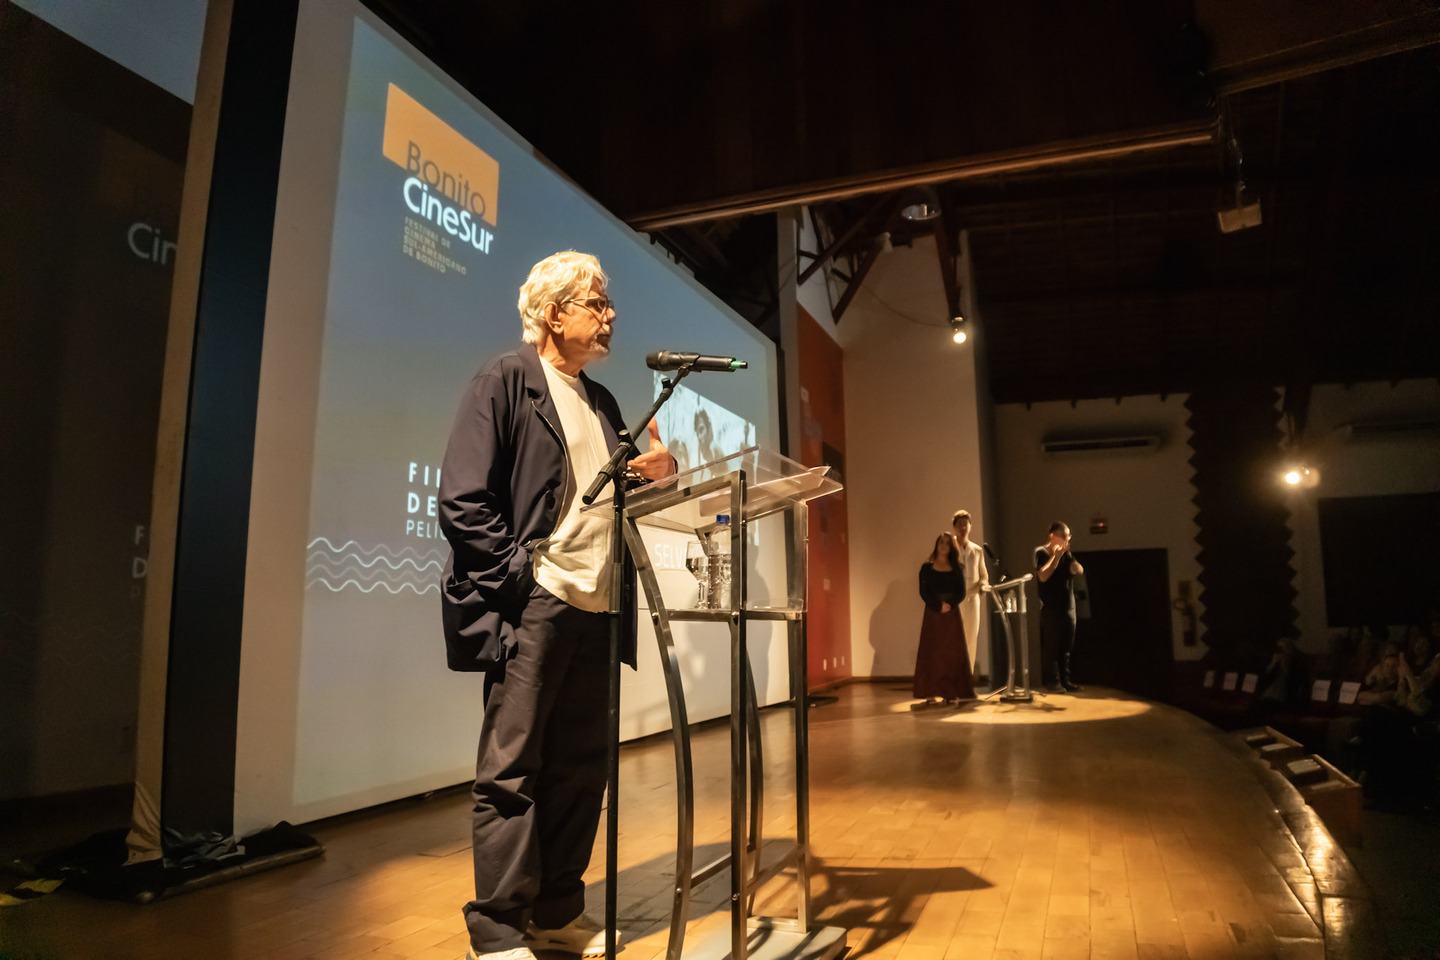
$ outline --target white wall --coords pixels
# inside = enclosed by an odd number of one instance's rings
[[[987,357],[987,329],[978,305],[979,291],[971,270],[969,231],[961,230],[960,235],[961,309],[968,322],[970,350],[974,352],[975,380],[982,490],[978,509],[969,506],[973,514],[985,516],[985,536],[974,534],[978,542],[998,545],[1003,541],[1004,531],[1000,503],[1001,486],[999,480],[996,426],[996,406],[992,398]],[[988,639],[993,618],[992,605],[988,602],[983,605],[981,636],[987,639],[981,646],[978,664],[981,672],[989,674],[994,682],[1002,680],[991,668],[991,644]],[[1000,575],[997,569],[992,574],[997,581]]]
[[[1360,383],[1349,386],[1319,385],[1313,389],[1303,443],[1303,458],[1320,472],[1319,484],[1313,489],[1295,489],[1288,495],[1297,598],[1302,648],[1319,653],[1326,637],[1333,632],[1327,625],[1317,503],[1319,498],[1394,495],[1440,491],[1440,445],[1433,434],[1397,434],[1383,441],[1347,439],[1342,425],[1355,422],[1440,421],[1440,383],[1434,380],[1410,380],[1397,383]]]
[[[978,541],[985,537],[980,431],[977,414],[975,355],[971,345],[958,346],[951,341],[945,296],[933,241],[927,238],[910,247],[882,253],[835,330],[844,353],[851,589],[852,660],[855,676],[907,676],[913,673],[922,611],[917,582],[919,568],[956,508],[969,508],[976,522],[972,537]],[[988,646],[982,626],[981,651]]]
[[[1059,519],[1072,527],[1072,548],[1083,564],[1085,550],[1166,549],[1172,598],[1177,580],[1194,581],[1200,572],[1191,477],[1188,418],[1183,396],[1173,394],[1163,401],[1159,396],[1129,397],[1117,404],[1114,399],[1036,403],[1028,410],[1024,404],[1003,404],[995,408],[1002,538],[1001,557],[1012,577],[1030,571],[1034,549],[1045,541],[1050,523]],[[1043,439],[1159,435],[1163,445],[1155,453],[1080,454],[1048,456],[1040,450]],[[1203,645],[1185,646],[1182,641],[1183,620],[1178,612],[1171,615],[1175,660],[1198,659],[1206,649]],[[1038,601],[1032,584],[1029,590],[1032,679],[1039,683]],[[1109,533],[1091,535],[1091,521],[1098,516],[1106,519]],[[1195,603],[1197,619],[1204,610]]]

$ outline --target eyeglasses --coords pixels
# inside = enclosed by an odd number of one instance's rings
[[[615,309],[616,305],[615,300],[605,297],[588,297],[586,298],[571,298],[561,302],[561,306],[572,303],[579,303],[598,314],[602,316],[608,311]]]

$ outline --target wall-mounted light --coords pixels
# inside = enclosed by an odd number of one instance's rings
[[[966,322],[963,316],[957,315],[950,320],[950,325],[952,332],[952,339],[957,344],[964,344],[968,338],[966,327]]]
[[[1292,487],[1311,489],[1319,485],[1320,478],[1319,469],[1302,464],[1293,464],[1286,467],[1282,477],[1285,484]]]

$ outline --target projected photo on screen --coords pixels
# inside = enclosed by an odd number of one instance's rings
[[[676,460],[680,473],[756,445],[756,425],[680,383],[657,415],[656,420],[669,450]],[[655,376],[655,393],[659,395],[664,377],[658,372]]]
[[[334,144],[308,153],[327,158],[329,169],[282,167],[282,198],[286,175],[335,184],[332,213],[328,196],[277,211],[277,256],[288,230],[298,236],[322,215],[330,225],[328,250],[318,240],[289,255],[316,261],[276,269],[272,282],[270,315],[317,326],[318,364],[312,386],[262,379],[262,405],[267,388],[315,396],[313,437],[305,436],[310,462],[293,467],[289,482],[256,480],[254,515],[264,514],[264,498],[305,498],[309,509],[304,526],[252,533],[252,563],[263,564],[265,551],[305,551],[303,602],[298,609],[292,807],[310,817],[353,807],[345,798],[383,799],[454,781],[473,760],[480,704],[477,685],[446,671],[440,628],[439,579],[448,548],[436,522],[439,469],[456,406],[473,372],[520,343],[517,291],[534,263],[561,249],[595,253],[610,277],[609,294],[619,302],[611,356],[586,371],[612,391],[632,424],[653,399],[657,380],[643,358],[657,348],[742,357],[750,369],[733,375],[695,375],[659,420],[683,467],[748,445],[776,446],[774,346],[548,165],[482,106],[358,6],[342,0],[312,0],[302,5],[295,64],[334,65],[333,93],[294,95],[286,129],[311,138],[333,129]],[[274,440],[290,429],[283,412],[257,425],[257,450],[301,448],[299,441]],[[303,284],[323,284],[323,315],[284,303],[301,300]]]

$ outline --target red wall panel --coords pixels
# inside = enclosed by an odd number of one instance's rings
[[[808,677],[811,690],[851,676],[847,506],[843,491],[809,504],[809,552]],[[799,380],[801,391],[801,438],[798,458],[809,467],[829,462],[844,482],[845,432],[842,350],[802,307],[798,307]]]

